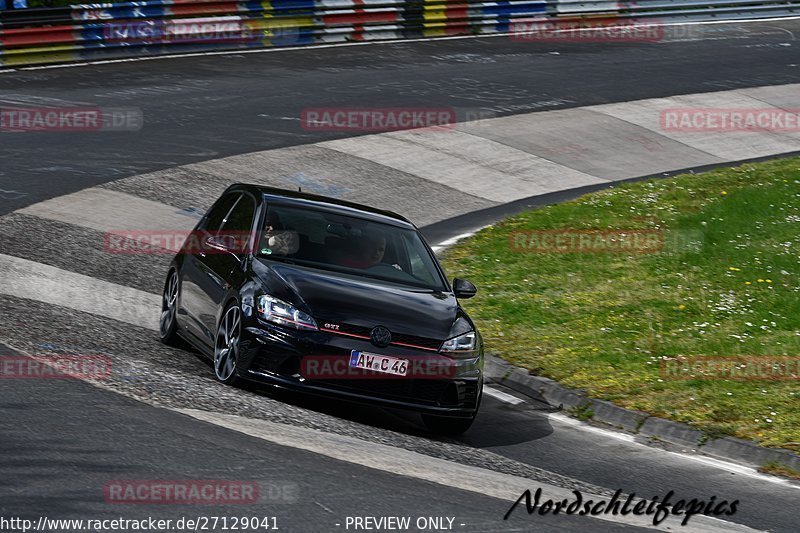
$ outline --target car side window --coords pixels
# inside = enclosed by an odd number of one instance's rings
[[[238,252],[244,252],[250,249],[250,243],[252,239],[251,231],[256,207],[255,200],[247,194],[241,194],[238,200],[223,220],[218,235],[234,250]]]
[[[233,207],[222,222],[221,229],[227,232],[249,232],[252,228],[253,220],[255,213],[255,202],[248,194],[242,194],[238,202]]]
[[[409,242],[407,236],[404,236],[404,245],[408,259],[410,264],[411,274],[419,279],[431,284],[436,284],[436,280],[432,277],[432,270],[433,266],[429,257],[425,256],[423,257],[420,253],[422,250]]]
[[[226,219],[231,210],[242,195],[241,193],[231,193],[226,195],[217,202],[207,216],[203,229],[209,232],[215,232],[219,230]]]

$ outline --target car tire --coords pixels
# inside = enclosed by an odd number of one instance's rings
[[[179,286],[179,282],[177,273],[174,269],[169,272],[164,288],[162,299],[162,309],[159,321],[159,333],[160,341],[165,344],[170,346],[177,347],[181,346],[181,340],[177,332],[177,298]]]
[[[242,315],[241,310],[236,302],[232,302],[226,307],[218,326],[215,339],[213,364],[216,380],[228,385],[238,384],[237,365],[240,349],[242,326]]]
[[[477,415],[467,418],[457,418],[423,414],[422,419],[428,430],[435,434],[453,436],[465,433],[472,425]]]

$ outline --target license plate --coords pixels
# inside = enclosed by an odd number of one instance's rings
[[[376,372],[402,376],[406,376],[408,372],[409,361],[405,359],[353,350],[351,354],[349,367],[370,370]]]

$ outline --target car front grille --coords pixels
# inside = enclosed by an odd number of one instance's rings
[[[424,349],[430,351],[438,351],[444,341],[430,338],[403,334],[392,332],[392,345],[410,346]],[[340,324],[338,333],[349,335],[354,335],[369,340],[372,328],[347,324]]]

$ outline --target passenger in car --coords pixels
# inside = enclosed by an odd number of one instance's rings
[[[367,269],[378,265],[382,263],[387,247],[387,238],[381,233],[374,232],[367,234],[355,241],[351,241],[349,249],[350,253],[342,257],[340,261],[340,265],[352,268]],[[397,264],[390,265],[399,270],[403,269]]]
[[[386,248],[386,239],[383,235],[377,234],[369,234],[349,243],[349,254],[342,257],[341,262],[342,266],[353,268],[365,269],[376,265],[382,261]]]

